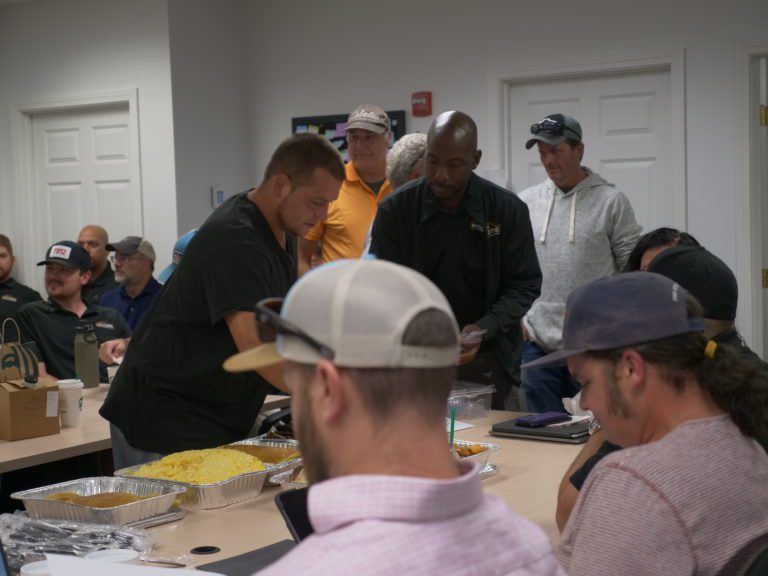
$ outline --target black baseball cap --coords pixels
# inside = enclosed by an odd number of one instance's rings
[[[56,263],[69,268],[84,270],[90,269],[91,265],[91,258],[87,251],[76,242],[64,240],[53,244],[48,249],[44,260],[37,263],[38,267],[50,263]]]
[[[538,142],[543,142],[552,146],[556,146],[568,139],[581,142],[582,138],[582,129],[578,121],[572,117],[561,113],[549,115],[531,126],[530,131],[533,137],[526,142],[525,149],[530,149]]]
[[[669,278],[650,272],[631,272],[598,279],[576,289],[569,296],[566,305],[562,350],[547,355],[521,367],[530,368],[563,364],[567,358],[589,351],[618,349],[659,340],[687,333],[704,331],[703,321],[699,318],[688,318],[685,289]]]
[[[738,284],[733,272],[722,260],[701,246],[672,246],[659,254],[649,263],[648,271],[663,275],[680,284],[698,300],[704,309],[704,318],[729,321],[735,320],[738,302]]]

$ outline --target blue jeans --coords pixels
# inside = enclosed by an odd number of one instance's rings
[[[575,396],[580,390],[580,385],[574,380],[565,366],[555,366],[539,368],[522,368],[522,385],[529,411],[539,413],[552,411],[557,412],[566,412],[561,399]],[[523,365],[533,361],[547,354],[544,350],[532,341],[524,341],[523,346],[522,359]]]

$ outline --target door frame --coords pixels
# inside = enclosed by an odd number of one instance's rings
[[[28,224],[18,228],[14,234],[14,244],[18,238],[24,255],[22,267],[23,276],[27,284],[36,285],[38,277],[36,263],[42,255],[33,252],[39,248],[41,229],[39,223],[34,215],[40,213],[35,192],[35,176],[33,126],[33,118],[34,114],[92,110],[111,105],[127,105],[128,113],[130,152],[132,156],[131,165],[131,178],[137,187],[137,202],[134,208],[133,218],[139,222],[143,233],[143,196],[141,172],[138,106],[138,89],[129,89],[69,96],[56,96],[30,101],[12,106],[12,127],[11,131],[13,178],[16,221]]]
[[[737,126],[736,159],[737,163],[736,186],[736,275],[740,294],[739,303],[738,326],[749,346],[762,356],[764,348],[762,264],[763,255],[762,242],[762,187],[759,152],[760,148],[759,129],[755,120],[758,116],[759,102],[757,67],[759,58],[768,56],[768,39],[739,42],[735,48],[735,64],[737,99]]]
[[[660,52],[620,55],[603,58],[580,58],[554,61],[534,62],[488,74],[488,122],[490,153],[484,155],[484,159],[505,173],[507,186],[510,186],[509,152],[512,145],[512,136],[509,130],[509,89],[512,85],[551,80],[585,79],[596,75],[654,70],[664,70],[670,72],[670,105],[671,119],[669,128],[672,139],[670,164],[673,175],[673,188],[681,193],[674,195],[673,212],[670,216],[670,224],[687,230],[686,112],[685,103],[685,50],[681,48]]]

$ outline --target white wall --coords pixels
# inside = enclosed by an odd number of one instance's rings
[[[0,7],[0,229],[12,238],[20,236],[25,223],[15,218],[11,142],[11,108],[16,105],[52,98],[79,96],[117,90],[138,89],[138,98],[144,221],[144,235],[158,247],[158,269],[170,260],[171,248],[177,236],[170,67],[167,8],[166,0],[42,0]],[[26,254],[18,253],[19,259],[39,259],[42,254]],[[75,238],[79,231],[73,228],[72,234]]]
[[[487,159],[499,158],[494,142],[486,140],[488,124],[500,122],[499,110],[487,110],[488,75],[515,67],[561,62],[570,58],[587,59],[635,55],[684,47],[686,55],[688,203],[689,231],[733,267],[735,263],[736,214],[734,205],[736,130],[736,93],[734,85],[734,46],[737,41],[768,36],[768,2],[760,0],[703,3],[698,0],[627,2],[602,0],[531,2],[440,0],[391,0],[385,4],[343,0],[308,3],[297,0],[263,0],[250,4],[253,39],[251,45],[253,59],[252,92],[259,98],[252,125],[259,171],[278,141],[290,131],[290,116],[344,112],[360,102],[371,101],[387,109],[410,109],[410,93],[420,90],[433,91],[433,110],[461,109],[473,116],[479,125],[481,147],[485,149],[483,168],[494,169]],[[431,119],[414,119],[408,114],[407,130],[426,130]]]
[[[250,125],[250,110],[258,103],[248,95],[249,72],[247,43],[249,39],[246,15],[247,0],[169,0],[169,19],[177,196],[177,217],[180,234],[200,225],[212,211],[210,186],[220,184],[227,196],[246,190],[252,185],[252,153]]]

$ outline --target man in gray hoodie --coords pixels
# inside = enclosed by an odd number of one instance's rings
[[[540,158],[548,176],[547,180],[523,191],[519,196],[528,206],[535,239],[536,249],[543,275],[542,293],[523,319],[523,365],[561,348],[565,301],[574,289],[592,280],[618,272],[622,269],[641,232],[629,200],[613,185],[581,164],[584,152],[581,126],[575,119],[564,114],[552,114],[531,126],[532,137],[526,142],[526,150],[537,145]],[[523,368],[522,381],[528,408],[531,412],[565,411],[561,399],[574,396],[581,388],[564,367]]]

